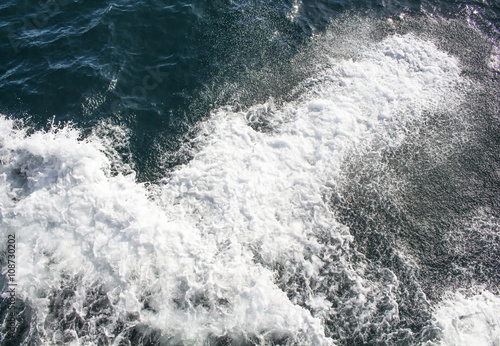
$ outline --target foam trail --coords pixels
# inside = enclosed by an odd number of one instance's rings
[[[228,242],[237,242],[253,252],[253,256],[246,256],[247,266],[251,268],[255,258],[267,268],[273,268],[278,263],[286,271],[299,271],[302,278],[307,281],[312,280],[331,264],[329,258],[338,256],[339,249],[325,248],[317,238],[334,238],[337,247],[349,248],[350,239],[332,217],[325,199],[339,172],[338,167],[345,152],[354,146],[361,147],[373,138],[383,138],[387,142],[397,143],[404,135],[395,129],[401,120],[398,116],[418,117],[422,107],[437,108],[444,92],[460,78],[456,61],[428,44],[410,36],[390,38],[358,61],[343,61],[308,83],[317,84],[302,100],[282,111],[273,112],[272,107],[260,106],[246,114],[237,114],[221,109],[210,122],[205,123],[203,133],[208,139],[203,141],[201,150],[189,164],[170,178],[168,187],[163,193],[163,204],[173,218],[191,219],[206,240],[221,252]],[[366,310],[366,318],[376,313],[371,304],[384,296],[393,301],[389,288],[370,287],[371,283],[365,281],[362,273],[351,270],[348,264],[334,263],[338,271],[350,273],[359,286],[358,296],[352,304]],[[318,316],[329,315],[331,303],[327,293],[331,287],[324,287],[318,292],[307,292],[312,296],[297,298]],[[274,134],[255,132],[247,123],[259,117],[264,112],[271,122],[283,123]],[[220,267],[226,267],[230,262],[221,257]],[[390,308],[396,316],[397,306]]]
[[[354,61],[332,61],[332,67],[307,82],[309,90],[297,101],[276,110],[271,104],[256,106],[247,113],[236,113],[226,109],[217,110],[210,120],[201,125],[194,159],[173,173],[162,188],[156,201],[149,200],[144,185],[135,183],[133,175],[110,175],[112,161],[105,155],[106,143],[97,137],[78,142],[79,133],[69,127],[27,136],[12,120],[0,119],[0,155],[2,162],[0,174],[2,234],[15,233],[18,240],[18,283],[22,298],[37,307],[36,321],[41,338],[50,342],[66,341],[92,345],[105,335],[110,339],[126,338],[130,329],[139,324],[159,329],[168,342],[183,340],[199,344],[213,336],[226,336],[234,340],[252,340],[263,343],[275,340],[317,345],[333,343],[332,332],[325,328],[328,319],[339,313],[353,314],[357,326],[379,323],[381,330],[397,324],[399,320],[394,288],[398,279],[386,269],[383,281],[374,282],[364,276],[366,262],[349,263],[353,245],[348,230],[336,221],[329,208],[328,197],[340,174],[339,161],[353,148],[361,150],[375,140],[385,146],[399,143],[404,136],[403,124],[419,116],[423,110],[450,109],[456,102],[456,86],[462,82],[458,62],[426,41],[409,35],[389,37]],[[336,298],[335,291],[341,283],[335,275],[347,277],[352,295]],[[263,119],[269,123],[269,132],[255,131],[253,125]],[[338,327],[337,338],[348,332],[347,325]],[[382,303],[387,305],[381,318],[377,309]],[[291,280],[288,288],[284,277]]]
[[[442,334],[439,342],[427,344],[450,345],[500,345],[500,298],[486,291],[481,294],[466,298],[460,294],[456,294],[455,298],[446,300],[439,304],[434,313],[435,324]]]

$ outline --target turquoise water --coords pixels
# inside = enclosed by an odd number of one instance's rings
[[[497,2],[425,1],[92,1],[57,0],[53,1],[5,1],[0,7],[0,154],[2,260],[2,344],[160,345],[327,344],[357,345],[414,344],[495,344],[500,338],[499,258],[500,168],[499,75],[500,71],[499,24],[500,6]],[[16,234],[16,304],[9,306],[8,236]],[[7,332],[13,318],[17,321],[12,335]]]

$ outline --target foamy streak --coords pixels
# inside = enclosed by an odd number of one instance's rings
[[[115,322],[134,314],[142,322],[185,340],[201,342],[210,335],[256,336],[262,339],[287,337],[306,344],[329,344],[333,341],[325,336],[323,324],[332,307],[323,291],[306,298],[306,308],[295,304],[275,283],[274,267],[279,263],[285,271],[295,271],[306,279],[317,276],[326,261],[316,255],[326,248],[316,237],[328,235],[347,249],[352,239],[330,214],[326,198],[340,173],[338,164],[348,148],[360,148],[374,138],[385,138],[385,142],[398,142],[403,136],[399,126],[404,117],[418,117],[422,109],[441,107],[445,96],[454,95],[454,87],[460,79],[457,61],[436,49],[432,44],[411,36],[387,38],[356,61],[333,61],[334,67],[308,82],[315,86],[299,101],[265,114],[273,122],[282,124],[271,133],[255,132],[249,124],[253,116],[269,105],[259,106],[246,114],[220,109],[203,125],[198,141],[201,148],[192,161],[175,172],[164,186],[157,204],[148,200],[143,185],[135,183],[133,176],[109,176],[110,160],[103,154],[104,146],[98,137],[86,142],[77,142],[78,132],[69,128],[26,136],[23,131],[14,129],[12,121],[1,118],[0,127],[2,233],[15,232],[18,240],[18,280],[21,293],[37,307],[40,330],[48,313],[48,294],[70,279],[77,280],[77,292],[71,307],[82,316],[86,315],[85,301],[89,288],[97,282],[103,285],[112,304]],[[364,318],[369,319],[370,309],[364,297],[377,289],[364,279],[360,268],[354,268],[345,260],[335,264],[357,283],[359,294],[352,303],[366,310]],[[58,338],[47,326],[46,338]],[[89,344],[91,336],[78,341]],[[340,248],[334,251],[342,258]]]
[[[483,346],[496,345],[500,344],[500,298],[488,292],[484,293],[467,298],[460,294],[456,294],[455,299],[447,299],[438,306],[434,314],[437,327],[442,331],[442,337],[440,341],[435,344],[442,345],[472,345]]]

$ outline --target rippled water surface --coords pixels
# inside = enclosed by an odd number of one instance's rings
[[[496,345],[500,340],[500,298],[498,265],[500,258],[500,91],[499,2],[460,1],[151,1],[7,0],[0,4],[0,245],[1,278],[0,335],[2,345],[449,345]]]

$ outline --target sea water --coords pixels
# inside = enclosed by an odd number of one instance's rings
[[[1,83],[0,153],[2,297],[2,344],[141,345],[308,345],[357,344],[494,345],[500,344],[499,251],[500,182],[498,5],[421,3],[332,3],[328,1],[198,3],[156,1],[152,4],[119,1],[100,6],[73,1],[26,5],[10,1],[0,9],[6,14],[2,29],[11,40],[1,48],[7,56]],[[129,23],[134,16],[145,22]]]

